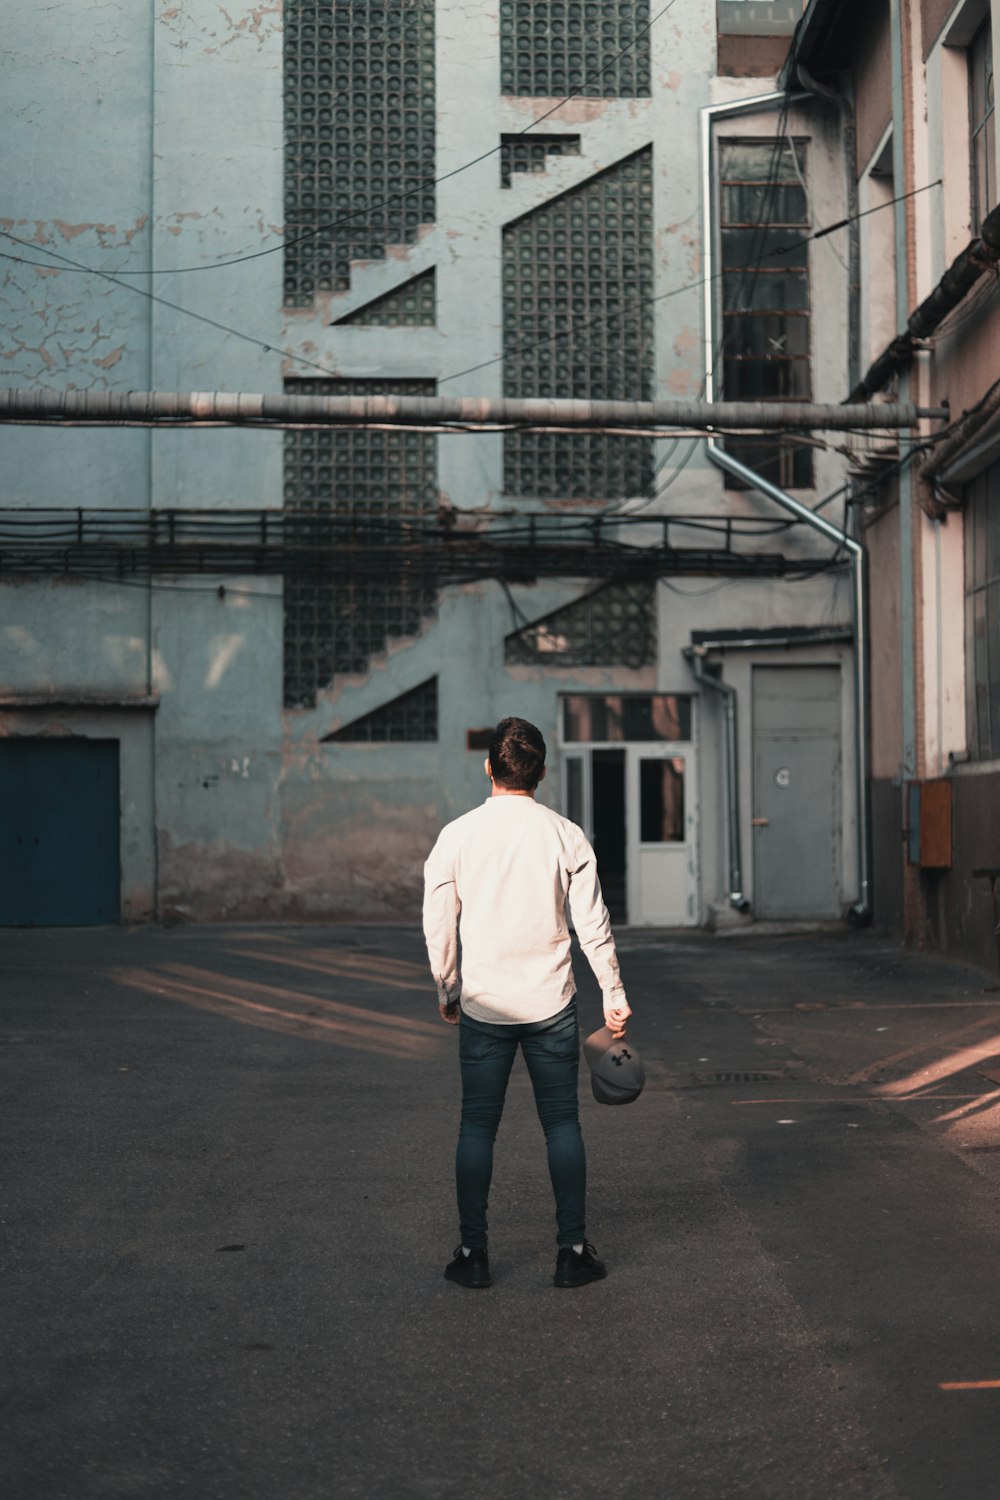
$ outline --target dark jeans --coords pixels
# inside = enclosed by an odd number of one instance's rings
[[[557,1238],[559,1246],[578,1244],[585,1239],[586,1163],[578,1116],[577,1080],[579,1059],[579,1040],[575,999],[562,1012],[542,1022],[510,1024],[485,1023],[461,1014],[459,1046],[463,1092],[461,1125],[456,1158],[456,1180],[462,1244],[471,1249],[487,1247],[487,1205],[493,1166],[493,1147],[502,1114],[509,1077],[517,1048],[521,1046],[534,1090],[536,1109],[546,1137],[549,1172],[556,1200]]]

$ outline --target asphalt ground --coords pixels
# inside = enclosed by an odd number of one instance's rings
[[[499,1140],[491,1210],[492,1290],[469,1293],[441,1276],[458,1238],[451,1175],[459,1092],[455,1030],[440,1023],[417,932],[411,929],[233,927],[0,933],[3,1168],[0,1492],[4,1500],[331,1500],[608,1500],[840,1500],[971,1500],[1000,1495],[1000,992],[995,975],[903,951],[873,932],[772,937],[622,933],[619,948],[650,1082],[637,1103],[604,1109],[581,1091],[590,1172],[589,1233],[609,1267],[608,1281],[570,1292],[553,1288],[554,1222],[542,1140],[522,1062],[516,1065]],[[578,959],[583,1027],[600,1024],[598,993]]]

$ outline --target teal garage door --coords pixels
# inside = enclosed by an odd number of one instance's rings
[[[116,740],[13,738],[0,741],[0,926],[92,925],[119,921],[119,746]]]

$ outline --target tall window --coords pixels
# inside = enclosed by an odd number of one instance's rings
[[[973,38],[968,50],[970,77],[969,88],[970,108],[971,200],[971,223],[973,234],[979,234],[984,218],[997,202],[994,114],[994,77],[991,21],[989,17]]]
[[[965,537],[966,691],[968,747],[972,760],[1000,759],[1000,463],[995,463],[966,487]]]
[[[810,227],[805,179],[805,145],[799,141],[773,140],[724,140],[719,147],[722,306],[721,339],[715,362],[721,367],[723,396],[730,400],[809,400],[811,396],[809,267],[807,237]],[[810,487],[813,483],[812,450],[780,434],[726,440],[728,452],[772,481],[787,487]]]

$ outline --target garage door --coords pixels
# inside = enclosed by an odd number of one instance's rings
[[[0,926],[90,925],[119,921],[119,748],[117,740],[16,738],[0,740]]]

